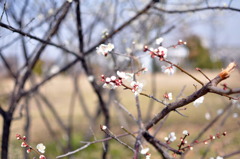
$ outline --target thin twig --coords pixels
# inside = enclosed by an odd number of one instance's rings
[[[136,151],[131,147],[119,139],[118,138],[118,137],[113,134],[110,130],[111,129],[106,128],[106,129],[101,128],[101,130],[109,136],[113,138],[111,139],[113,139],[120,143],[121,144],[134,152]]]
[[[208,79],[209,82],[211,82],[211,81],[208,76],[204,73],[202,71],[200,68],[196,68],[196,70],[200,72],[206,79]]]
[[[177,65],[172,63],[172,62],[165,60],[164,61],[166,62],[173,66],[174,66],[184,73],[191,77],[192,78],[203,86],[205,85],[202,83],[202,82],[192,75],[185,70],[181,68],[181,67]]]
[[[114,100],[114,101],[118,107],[122,109],[124,111],[135,121],[137,121],[137,120],[125,107],[120,103],[116,100]]]
[[[114,139],[112,137],[108,137],[103,139],[93,141],[91,142],[85,141],[81,141],[81,143],[85,143],[85,145],[75,150],[62,155],[55,157],[57,158],[61,158],[69,156],[78,152],[86,148],[92,144],[105,142],[106,141]],[[127,136],[130,134],[126,133],[125,134],[117,135],[116,138],[125,137],[123,136]],[[135,133],[137,133],[136,131]]]

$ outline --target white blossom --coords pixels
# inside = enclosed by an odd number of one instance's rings
[[[149,148],[143,148],[140,153],[144,155],[149,151]]]
[[[186,130],[185,129],[182,133],[184,134],[182,135],[189,135],[188,131]]]
[[[205,115],[206,120],[210,120],[211,118],[211,116],[209,112],[206,112]]]
[[[231,101],[233,105],[234,104],[238,103],[238,100],[236,100],[232,99]]]
[[[56,65],[54,65],[50,68],[49,73],[50,75],[54,74],[60,71],[60,67]]]
[[[174,68],[171,66],[167,67],[165,66],[160,67],[162,68],[162,72],[163,72],[168,75],[173,75],[175,72]]]
[[[102,128],[104,130],[108,129],[107,128],[107,126],[103,125]]]
[[[111,76],[111,80],[114,81],[116,80],[116,76]]]
[[[127,49],[126,47],[126,52],[129,54],[133,52],[133,50],[132,49],[128,47]]]
[[[106,38],[109,34],[108,29],[104,29],[102,32],[102,38]]]
[[[103,84],[103,88],[111,89],[115,89],[117,87],[115,83],[111,82],[107,83],[105,83]]]
[[[159,45],[163,42],[164,39],[161,37],[156,39],[156,44]]]
[[[98,47],[96,48],[96,52],[99,54],[101,54],[105,56],[114,49],[114,45],[110,43],[106,44],[108,45],[102,44]]]
[[[204,100],[204,96],[203,96],[199,98],[194,101],[193,104],[196,108],[197,107],[201,104],[202,104]]]
[[[54,11],[53,7],[52,9],[51,7],[48,11],[48,15],[53,15]]]
[[[175,132],[171,132],[168,137],[171,142],[175,141],[176,139]]]
[[[133,81],[133,74],[131,73],[129,73],[117,71],[118,78],[119,77],[123,79],[125,79],[129,81]]]
[[[217,111],[217,115],[219,115],[223,113],[223,109],[218,109]]]
[[[164,137],[164,140],[167,141],[170,139],[168,137]]]
[[[233,113],[233,118],[238,118],[238,113]]]
[[[146,157],[146,159],[150,159],[151,155],[152,154],[147,154]]]
[[[93,75],[89,75],[88,77],[88,81],[90,81],[90,82],[94,81],[94,76]]]
[[[45,149],[46,147],[41,143],[36,146],[36,147],[39,152],[44,153],[45,153]]]
[[[225,159],[223,157],[219,156],[217,156],[216,159]]]
[[[37,17],[38,21],[39,19],[40,21],[44,19],[44,15],[42,14],[38,14]]]
[[[158,51],[159,53],[158,54],[162,56],[164,59],[167,58],[167,48],[160,46],[159,48],[158,46]]]
[[[170,93],[172,92],[168,93],[168,100],[172,100],[173,98],[172,97],[172,93]]]
[[[140,94],[142,92],[143,84],[139,82],[133,81],[131,82],[132,90],[132,91],[135,95],[136,96]]]

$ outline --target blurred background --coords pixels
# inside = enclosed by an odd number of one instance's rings
[[[36,61],[22,91],[29,92],[17,102],[11,127],[9,150],[9,158],[32,158],[33,154],[27,155],[15,137],[16,133],[27,135],[28,141],[33,147],[38,143],[43,143],[47,146],[46,155],[52,158],[77,148],[83,145],[80,141],[90,141],[103,138],[104,134],[99,128],[99,124],[104,124],[104,117],[100,109],[99,99],[93,85],[99,90],[109,110],[111,130],[116,134],[124,133],[120,126],[123,126],[132,132],[137,131],[137,125],[119,105],[123,105],[133,116],[137,116],[134,97],[130,91],[121,89],[111,90],[102,89],[101,75],[110,76],[116,74],[117,70],[129,72],[141,69],[143,64],[149,71],[136,77],[144,85],[143,92],[150,94],[161,100],[166,92],[172,92],[174,101],[189,95],[201,86],[195,81],[178,70],[171,77],[163,73],[162,66],[168,66],[167,64],[151,57],[142,48],[147,45],[151,48],[157,48],[156,39],[160,37],[164,39],[161,45],[168,48],[168,60],[180,66],[205,83],[209,81],[194,68],[200,67],[211,80],[224,68],[231,62],[240,63],[240,2],[236,0],[187,0],[183,1],[169,0],[161,0],[149,5],[152,1],[144,0],[91,0],[79,2],[80,9],[77,11],[77,1],[65,0],[0,0],[0,56],[0,105],[4,111],[9,110],[17,81],[21,81],[34,58]],[[198,108],[190,104],[181,111],[187,118],[173,112],[167,117],[160,132],[155,135],[162,141],[171,132],[175,132],[179,141],[183,130],[190,131],[189,142],[195,138],[199,133],[204,128],[219,115],[219,119],[205,132],[201,139],[205,139],[219,132],[229,131],[229,136],[207,145],[200,144],[185,156],[188,158],[207,158],[226,155],[240,150],[239,123],[240,106],[239,101],[232,101],[225,97],[218,96],[214,94],[207,94],[203,103]],[[145,97],[140,97],[144,124],[165,107]],[[102,143],[97,143],[83,150],[68,158],[98,158],[102,151]],[[109,158],[131,158],[133,153],[115,141],[111,141]],[[101,42],[106,43],[113,43],[115,47],[113,52],[106,57],[96,54],[96,48]],[[229,80],[224,81],[229,88],[239,87],[239,69],[236,69]],[[70,53],[66,49],[79,55],[83,54],[89,73],[82,65],[80,61],[73,63],[77,56]],[[80,12],[83,40],[79,39],[79,30],[77,30],[77,16],[76,12]],[[159,154],[149,144],[143,143],[151,147],[152,159],[159,158]],[[132,146],[135,140],[129,136],[122,139]],[[187,44],[172,48],[180,39],[187,42]],[[57,45],[45,44],[38,41],[33,36]],[[1,136],[3,131],[3,118],[0,118]],[[130,55],[134,57],[134,65],[131,69],[131,60]],[[178,142],[170,144],[177,149]],[[35,59],[40,49],[42,53]],[[230,158],[239,158],[239,154]],[[41,85],[36,89],[32,89],[39,84]],[[79,48],[79,40],[83,47]],[[60,18],[62,23],[57,26]],[[40,84],[43,80],[45,84]],[[153,134],[155,129],[151,130]]]

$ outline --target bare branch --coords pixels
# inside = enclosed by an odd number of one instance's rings
[[[192,9],[180,10],[167,10],[162,8],[154,7],[152,8],[154,9],[164,13],[170,14],[183,13],[196,12],[210,10],[228,10],[233,11],[240,12],[240,9],[231,7],[221,7],[217,6],[213,7],[207,6],[209,7],[199,8]]]
[[[38,37],[32,35],[28,33],[24,32],[19,29],[17,29],[9,25],[5,24],[1,22],[0,21],[0,26],[7,29],[12,31],[15,32],[16,32],[24,36],[26,36],[30,38],[38,41],[44,44],[46,44],[57,47],[57,48],[62,49],[62,50],[75,56],[76,57],[81,58],[81,56],[74,52],[69,50],[66,48],[60,45],[54,43],[48,40],[45,40]]]
[[[143,14],[145,14],[154,4],[155,3],[151,0],[146,6],[133,17],[120,26],[112,32],[104,39],[103,39],[95,45],[85,52],[85,54],[90,54],[94,49],[95,51],[95,48],[106,41],[111,38],[117,33],[121,31],[128,26],[139,17]]]
[[[85,145],[73,151],[67,153],[63,155],[58,156],[55,158],[60,158],[68,156],[76,153],[88,147],[89,145],[97,143],[100,143],[113,139],[113,137],[108,137],[103,139],[90,142],[85,142],[81,141],[81,143],[86,143]],[[118,135],[114,137],[118,138],[130,135],[127,133],[123,133],[125,134]]]
[[[160,154],[164,155],[162,156],[166,158],[173,158],[171,157],[170,157],[168,153],[165,152],[167,151],[164,151],[162,147],[164,147],[169,150],[177,154],[181,155],[183,153],[171,147],[165,143],[162,142],[158,140],[154,137],[150,135],[146,130],[144,133],[143,131],[143,134],[144,138],[156,148],[159,152],[164,152]]]
[[[11,76],[15,79],[17,78],[17,77],[13,71],[11,67],[3,55],[0,49],[0,56],[4,64]]]
[[[224,159],[227,158],[229,158],[236,155],[240,154],[240,150],[236,150],[238,151],[235,151],[226,155],[223,156]]]

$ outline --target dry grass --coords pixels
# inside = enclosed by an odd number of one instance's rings
[[[207,94],[205,98],[204,104],[200,105],[199,108],[195,108],[192,104],[187,105],[187,109],[180,112],[189,117],[183,117],[176,113],[171,113],[168,120],[164,125],[161,132],[158,133],[158,138],[162,139],[172,131],[176,132],[178,138],[180,137],[181,132],[186,129],[191,133],[192,139],[208,122],[204,116],[206,112],[210,112],[214,117],[216,114],[216,110],[224,107],[228,103],[228,99],[212,94]],[[71,78],[64,76],[59,76],[42,87],[40,91],[49,99],[66,124],[68,120],[69,108],[73,91],[73,83]],[[157,91],[156,97],[162,99],[163,94],[166,92],[173,92],[173,96],[176,97],[179,93],[185,84],[186,88],[181,97],[185,97],[195,91],[194,83],[200,88],[200,85],[192,79],[181,73],[178,73],[173,76],[168,76],[161,74],[157,74],[156,79],[157,83],[156,87]],[[41,142],[46,143],[52,139],[47,130],[42,120],[35,102],[34,98],[31,98],[30,104],[31,118],[31,122],[32,124],[30,129],[32,134],[31,138],[33,143]],[[112,122],[112,130],[116,133],[122,133],[119,125],[123,125],[131,130],[136,130],[136,124],[132,125],[128,123],[132,123],[125,113],[120,111],[114,104],[110,107]],[[212,155],[220,154],[224,155],[223,148],[226,152],[230,152],[231,149],[234,150],[235,146],[240,144],[240,139],[237,137],[235,131],[225,139],[221,139],[220,141],[216,141],[213,148]],[[92,115],[95,113],[97,105],[97,99],[93,92],[93,91],[86,78],[84,76],[79,79],[80,88],[83,94],[86,103]],[[89,123],[84,120],[84,115],[79,102],[76,101],[74,111],[74,120],[75,132],[82,135],[88,127]],[[117,89],[119,101],[136,117],[136,110],[133,95],[130,91]],[[228,119],[223,127],[214,126],[205,136],[207,138],[209,134],[216,133],[216,131],[231,131],[238,128],[237,120],[232,120],[231,116],[229,121]],[[14,121],[11,130],[11,135],[12,143],[16,143],[15,136],[16,133],[23,133],[23,129],[25,121],[25,115],[19,120]],[[151,95],[151,76],[147,74],[137,77],[139,81],[144,83],[144,92]],[[48,109],[45,106],[44,109],[53,129],[55,130],[60,138],[64,139],[59,127]],[[235,71],[226,82],[231,87],[235,87],[239,86],[239,74]],[[1,82],[0,88],[2,93],[9,93],[12,87],[12,83],[6,79]],[[144,118],[148,110],[150,100],[145,97],[140,97],[142,111]],[[154,107],[151,115],[152,117],[164,107],[158,103],[154,103]],[[188,155],[191,156],[201,153],[207,147],[202,145]],[[208,82],[202,75],[197,72],[193,72],[193,75],[205,83]],[[213,72],[207,71],[206,74],[211,78],[215,77],[218,72]],[[94,123],[96,127],[102,122],[102,118]],[[15,111],[15,116],[19,116],[19,108]],[[101,130],[96,130],[96,134],[102,134]],[[16,144],[12,144],[12,150],[15,150]],[[0,127],[2,123],[2,119],[0,117]],[[217,152],[219,148],[222,152]],[[123,118],[122,114],[127,118]],[[152,158],[156,158],[153,155]],[[223,146],[230,145],[227,147]]]

